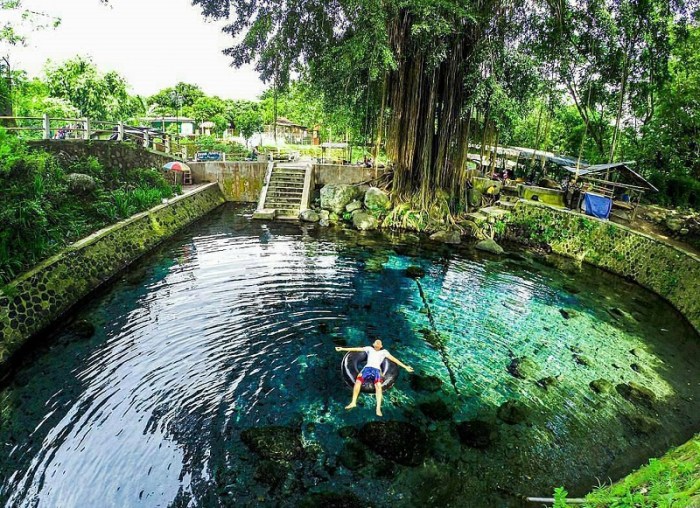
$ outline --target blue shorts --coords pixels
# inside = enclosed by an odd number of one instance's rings
[[[370,367],[364,367],[356,379],[363,383],[366,381],[372,382],[375,384],[380,383],[383,381],[380,370],[376,368]]]

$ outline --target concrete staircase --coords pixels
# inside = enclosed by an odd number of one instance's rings
[[[297,219],[300,213],[308,208],[310,194],[313,187],[313,169],[311,164],[270,162],[265,185],[260,196],[257,208],[253,215],[253,219],[264,219],[268,220],[279,219]]]

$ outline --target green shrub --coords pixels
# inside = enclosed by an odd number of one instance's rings
[[[94,158],[69,161],[62,161],[47,153],[30,151],[24,142],[0,129],[0,283],[8,282],[25,270],[71,243],[107,225],[159,204],[163,198],[169,198],[182,188],[170,186],[160,171],[136,169],[125,172],[105,168]],[[72,173],[87,174],[95,180],[94,190],[85,193],[68,191],[68,176]]]

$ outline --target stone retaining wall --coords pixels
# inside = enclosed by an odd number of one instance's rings
[[[40,140],[29,142],[31,147],[49,152],[58,156],[63,155],[72,158],[85,158],[89,156],[95,157],[103,166],[124,171],[135,168],[162,168],[166,163],[178,159],[170,155],[143,148],[131,143],[102,140]]]
[[[543,204],[521,200],[514,207],[508,221],[505,237],[517,241],[531,241],[549,245],[554,253],[577,259],[620,275],[649,289],[663,297],[682,313],[696,330],[700,333],[700,260],[697,256],[644,234],[614,223],[597,219],[566,210],[556,209]]]
[[[211,184],[179,197],[100,231],[74,244],[9,284],[0,290],[0,372],[10,356],[20,348],[27,340],[47,327],[79,301],[143,254],[147,252],[182,228],[206,214],[224,202],[224,198],[216,184]]]

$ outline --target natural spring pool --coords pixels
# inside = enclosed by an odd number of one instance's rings
[[[82,339],[74,323],[57,330],[44,346],[27,356],[0,393],[0,505],[82,507],[93,506],[521,506],[523,496],[550,496],[555,486],[565,485],[571,494],[580,495],[688,439],[700,426],[699,339],[688,323],[660,298],[622,279],[555,257],[543,257],[516,250],[504,258],[482,255],[466,245],[448,249],[405,234],[362,233],[289,223],[252,222],[249,207],[224,205],[170,240],[77,310],[73,321],[86,320],[96,325],[95,335]],[[334,345],[366,345],[379,336],[389,351],[416,369],[414,376],[402,372],[394,388],[385,393],[383,420],[374,415],[374,396],[362,395],[357,410],[345,411],[350,395],[338,372],[342,355],[334,351]],[[421,267],[425,276],[407,277],[409,266]]]

